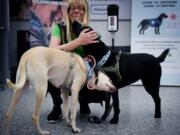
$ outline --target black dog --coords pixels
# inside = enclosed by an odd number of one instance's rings
[[[120,53],[111,51],[111,53],[109,57],[105,63],[104,63],[103,67],[108,67],[119,64],[118,65],[120,70],[121,79],[117,72],[106,72],[107,74],[112,80],[114,84],[117,88],[121,88],[135,82],[136,81],[140,79],[141,79],[142,82],[146,91],[151,95],[154,101],[155,105],[155,113],[154,117],[157,118],[161,118],[161,100],[159,96],[159,90],[161,74],[161,68],[160,63],[163,62],[169,51],[169,49],[167,49],[157,58],[152,55],[143,53],[130,54],[121,52],[120,57],[118,61],[117,57]],[[86,89],[82,89],[79,96],[80,106],[80,112],[83,113],[90,113],[90,109],[89,108],[88,103],[106,101],[105,104],[106,102],[105,112],[101,118],[104,120],[106,119],[110,105],[110,98],[112,95],[113,103],[114,115],[110,122],[111,123],[117,123],[119,119],[119,115],[120,111],[119,106],[119,102],[118,91],[115,92],[111,94],[109,93],[104,92],[90,91]],[[103,56],[107,54],[107,52],[111,50],[100,40],[98,41],[100,42],[93,45],[88,45],[83,47],[84,50],[86,55],[93,55],[95,58],[97,62],[101,60]],[[75,21],[73,24],[73,30],[76,36],[79,36],[80,32],[87,27],[91,29],[93,29],[87,26],[82,26],[79,22]]]
[[[159,29],[162,23],[163,19],[168,17],[165,13],[161,13],[157,18],[149,19],[143,19],[138,26],[138,27],[142,26],[141,27],[139,31],[139,34],[144,34],[144,32],[150,25],[150,27],[154,27],[155,29],[155,34],[160,34],[159,31]]]

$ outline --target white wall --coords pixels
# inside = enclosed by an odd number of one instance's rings
[[[118,46],[130,46],[131,39],[130,41],[131,33],[131,21],[129,20],[130,21],[126,20],[128,21],[119,21],[119,28],[118,32],[115,33],[115,47]],[[112,37],[111,33],[107,31],[107,21],[90,21],[90,26],[100,33],[101,34],[101,38],[103,42],[104,41],[108,46],[111,46],[112,42]]]

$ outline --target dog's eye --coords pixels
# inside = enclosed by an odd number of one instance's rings
[[[109,79],[109,82],[112,83],[112,80]]]
[[[109,84],[104,84],[108,87],[109,87]]]
[[[98,77],[95,81],[95,85],[97,85],[98,81]]]

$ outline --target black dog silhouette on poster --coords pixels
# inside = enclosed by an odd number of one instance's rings
[[[161,13],[157,18],[149,19],[143,19],[138,26],[138,27],[142,26],[141,27],[139,31],[140,36],[142,34],[144,34],[144,31],[149,27],[154,27],[155,29],[155,34],[157,35],[158,34],[159,35],[160,34],[159,29],[161,25],[164,18],[168,18],[168,17],[165,13]]]

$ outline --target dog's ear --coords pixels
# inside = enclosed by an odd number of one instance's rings
[[[74,33],[77,37],[80,35],[81,31],[83,31],[83,30],[88,28],[90,32],[92,30],[94,30],[92,28],[86,25],[82,25],[79,21],[75,20],[72,24],[72,29]],[[97,31],[97,40],[100,40],[101,36]]]
[[[77,37],[79,36],[82,30],[82,26],[81,23],[77,22],[79,21],[74,21],[72,24],[72,29],[74,33]]]
[[[79,21],[75,20],[72,24],[72,29],[75,35],[78,36],[80,35],[81,31],[83,31],[85,29],[89,28],[89,32],[90,30],[91,32],[92,28],[86,25],[82,25]]]

